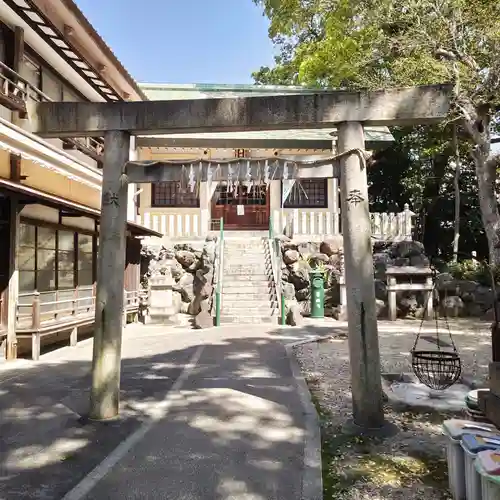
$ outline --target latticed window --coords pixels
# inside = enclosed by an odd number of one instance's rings
[[[295,182],[288,196],[284,203],[285,208],[328,208],[328,179],[300,179]],[[282,185],[282,194],[283,192],[283,183]]]
[[[199,207],[200,205],[199,197],[196,189],[192,193],[190,188],[186,186],[181,187],[181,183],[176,181],[167,181],[152,184],[152,206],[157,207]]]
[[[21,292],[30,292],[34,290],[45,292],[56,290],[71,289],[77,286],[91,286],[95,280],[94,271],[94,261],[96,254],[93,250],[95,236],[77,233],[69,230],[60,230],[50,227],[38,226],[22,223],[20,227],[20,238],[18,251],[19,273],[19,288]]]

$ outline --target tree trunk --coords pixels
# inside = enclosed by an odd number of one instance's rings
[[[500,265],[500,248],[498,248],[499,241],[500,219],[500,215],[498,210],[495,189],[495,177],[494,166],[491,173],[492,167],[487,165],[487,157],[483,154],[475,153],[474,158],[478,182],[479,198],[482,220],[488,242],[489,256],[490,264],[495,266]]]
[[[453,141],[455,160],[454,193],[455,191],[454,224],[453,249],[453,261],[457,263],[458,257],[460,230],[460,209],[461,205],[460,200],[460,176],[461,170],[460,153],[457,132],[457,126],[455,123],[453,130]]]
[[[476,145],[472,153],[472,155],[475,165],[478,184],[480,211],[488,243],[490,265],[495,266],[500,265],[500,246],[499,248],[500,214],[498,208],[496,190],[496,167],[494,162],[489,161],[491,152],[490,118],[489,114],[486,110],[476,109],[476,120],[472,122],[466,120],[466,126],[471,134]]]
[[[496,163],[491,158],[491,133],[490,128],[491,118],[489,106],[485,105],[474,106],[471,100],[462,96],[457,102],[464,116],[463,124],[474,145],[471,155],[474,161],[478,185],[479,203],[483,225],[488,243],[490,265],[496,266],[500,265],[500,214],[498,208],[496,190]]]

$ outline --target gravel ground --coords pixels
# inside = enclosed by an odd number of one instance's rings
[[[451,498],[447,486],[446,464],[444,448],[445,440],[441,431],[441,422],[456,415],[442,412],[422,413],[399,410],[386,405],[387,419],[397,425],[399,432],[393,437],[382,439],[351,437],[342,434],[341,427],[351,414],[350,380],[348,350],[346,335],[347,328],[332,322],[333,336],[331,340],[303,345],[295,350],[298,359],[319,411],[322,424],[324,481],[325,499],[354,500],[443,500]],[[462,359],[463,373],[480,381],[486,381],[491,348],[489,323],[463,320],[450,321],[451,333]],[[411,363],[409,355],[421,322],[399,320],[395,323],[379,322],[379,330],[382,371],[386,373],[411,372]],[[423,341],[418,346],[423,349],[431,349],[436,335],[434,324],[426,323],[422,331]],[[446,325],[440,323],[440,339],[450,342]]]

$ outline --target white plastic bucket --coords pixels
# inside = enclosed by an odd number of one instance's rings
[[[466,500],[465,473],[465,463],[463,450],[460,444],[460,439],[454,439],[449,436],[449,439],[447,445],[447,460],[449,483],[449,487],[454,500]]]
[[[481,476],[476,472],[475,461],[477,454],[470,451],[462,445],[463,453],[464,457],[465,497],[468,500],[482,500],[482,493]]]
[[[478,453],[478,457],[475,462],[475,466],[479,476],[481,477],[481,484],[482,500],[500,500],[500,476],[496,475],[491,475],[486,472],[482,465],[482,457],[487,457],[491,452],[486,451]]]

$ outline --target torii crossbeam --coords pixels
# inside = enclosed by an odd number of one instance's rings
[[[90,417],[96,419],[112,418],[118,414],[121,349],[125,244],[125,228],[127,213],[127,174],[134,176],[125,166],[129,159],[130,136],[202,132],[319,128],[337,128],[337,153],[354,152],[340,156],[338,164],[341,174],[342,229],[344,242],[353,409],[354,424],[362,429],[378,429],[384,426],[382,402],[381,374],[376,314],[366,166],[361,155],[353,153],[365,149],[363,125],[389,126],[438,123],[449,114],[451,86],[439,85],[370,92],[335,91],[309,95],[289,95],[224,99],[134,102],[90,103],[38,103],[32,118],[35,132],[44,137],[105,136],[101,226],[98,265],[97,299]],[[135,178],[143,180],[169,177],[168,171],[152,174],[144,169]]]

